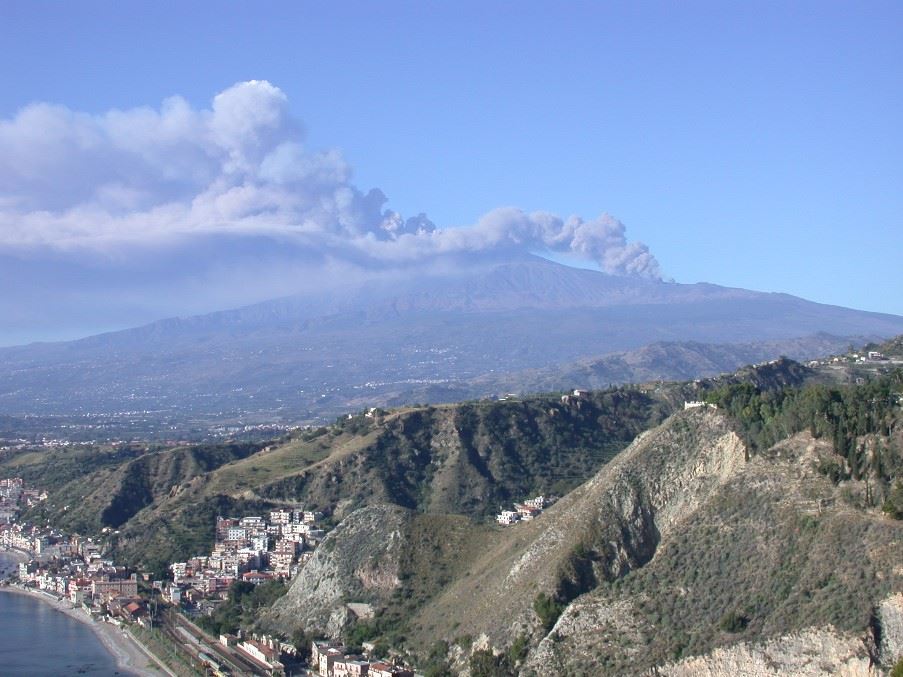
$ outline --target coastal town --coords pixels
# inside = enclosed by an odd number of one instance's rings
[[[27,486],[21,478],[0,478],[0,547],[21,560],[11,576],[1,583],[11,589],[30,591],[38,597],[80,612],[88,622],[109,624],[126,631],[165,675],[318,675],[324,677],[412,677],[416,673],[409,667],[372,657],[369,644],[357,651],[329,641],[314,641],[310,646],[298,647],[271,636],[243,632],[211,634],[199,627],[200,621],[227,603],[237,584],[252,586],[294,579],[326,536],[322,513],[298,508],[269,510],[265,516],[216,517],[215,541],[211,552],[169,565],[171,580],[155,580],[151,574],[130,569],[105,555],[103,541],[21,521],[21,514],[48,498],[46,492]]]

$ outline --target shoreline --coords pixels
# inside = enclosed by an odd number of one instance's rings
[[[161,665],[157,659],[127,631],[111,624],[94,620],[81,610],[75,607],[67,600],[59,600],[56,596],[34,589],[28,589],[15,585],[2,585],[0,589],[0,594],[7,593],[27,596],[42,602],[59,612],[80,623],[87,625],[92,631],[110,656],[114,659],[119,670],[134,677],[157,677],[172,673]],[[28,556],[23,553],[15,551],[0,551],[0,558],[6,558],[27,561]],[[1,571],[10,567],[0,567]]]

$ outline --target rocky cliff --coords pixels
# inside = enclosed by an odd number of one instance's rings
[[[293,583],[288,593],[274,605],[265,622],[273,627],[285,629],[303,628],[320,631],[333,638],[339,638],[353,618],[347,603],[385,604],[400,585],[399,572],[401,556],[411,515],[409,511],[393,506],[372,506],[354,512],[329,534]]]

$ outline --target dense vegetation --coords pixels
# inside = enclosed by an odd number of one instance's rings
[[[257,585],[237,580],[230,586],[227,599],[214,612],[211,616],[201,616],[196,620],[199,626],[216,636],[227,633],[234,634],[241,628],[251,628],[256,622],[260,611],[269,607],[286,592],[287,586],[280,578]]]
[[[823,472],[836,482],[846,478],[875,480],[878,484],[876,491],[870,490],[870,504],[878,504],[878,498],[890,493],[891,484],[903,471],[903,452],[898,441],[901,428],[901,400],[903,389],[903,370],[899,370],[860,385],[836,386],[813,384],[795,388],[762,389],[750,383],[735,383],[715,388],[707,393],[706,399],[722,408],[739,422],[749,446],[755,451],[761,451],[794,433],[808,429],[815,437],[831,439],[836,451],[845,461],[842,467],[830,464],[823,466]],[[872,436],[869,444],[865,438]]]
[[[353,455],[347,455],[310,473],[303,472],[259,488],[258,494],[274,500],[303,500],[309,505],[328,512],[339,502],[356,508],[373,502],[388,502],[422,512],[463,514],[486,518],[502,506],[535,494],[562,495],[587,479],[639,433],[666,418],[670,406],[634,388],[617,388],[562,402],[560,396],[540,396],[505,402],[471,402],[449,407],[419,407],[376,421],[362,417],[345,418],[321,440],[340,433],[360,436],[362,442]]]

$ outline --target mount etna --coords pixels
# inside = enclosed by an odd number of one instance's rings
[[[572,268],[531,255],[502,261],[466,262],[454,258],[400,275],[327,286],[320,291],[194,317],[166,319],[144,326],[68,342],[36,344],[0,349],[0,410],[10,414],[65,414],[141,410],[288,422],[312,422],[364,407],[409,402],[441,402],[521,391],[707,376],[782,355],[802,359],[837,351],[849,344],[903,333],[903,317],[818,304],[785,294],[757,292],[702,283],[684,284]]]

